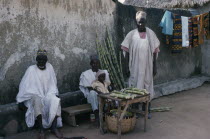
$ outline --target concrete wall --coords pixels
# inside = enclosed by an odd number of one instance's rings
[[[105,36],[106,25],[113,35],[113,38],[118,50],[126,34],[133,29],[136,28],[134,20],[135,16],[135,11],[140,9],[135,7],[122,5],[118,3],[117,5],[111,0],[51,0],[0,0],[0,52],[1,56],[0,63],[0,104],[4,104],[14,102],[18,90],[18,86],[23,75],[28,66],[35,64],[35,59],[37,48],[43,48],[47,49],[49,57],[49,62],[54,66],[58,81],[58,86],[60,93],[63,93],[78,90],[79,77],[81,72],[89,68],[89,55],[96,52],[95,47],[96,33],[98,33],[99,39],[102,40]],[[171,54],[170,47],[165,47],[165,38],[161,31],[161,29],[158,25],[164,13],[163,9],[144,9],[147,11],[148,27],[155,31],[161,43],[160,49],[161,49],[157,63],[158,73],[155,79],[155,84],[158,84],[167,82],[182,78],[187,78],[201,73],[201,64],[202,60],[201,55],[201,47],[190,49],[184,49],[181,54]],[[190,12],[177,10],[172,12],[187,16],[190,16]]]
[[[156,85],[157,84],[164,83],[178,79],[192,77],[190,76],[196,75],[201,73],[201,48],[200,46],[196,48],[188,49],[183,49],[182,53],[178,54],[172,54],[171,52],[171,48],[166,46],[165,43],[165,36],[161,33],[162,31],[161,27],[159,27],[159,24],[162,18],[165,11],[162,9],[149,8],[144,10],[147,12],[147,26],[153,30],[155,32],[161,43],[159,56],[157,62],[157,71],[158,73],[154,80]],[[140,8],[129,6],[125,6],[121,4],[118,4],[117,8],[117,12],[119,17],[117,18],[119,25],[117,26],[117,30],[118,36],[117,34],[118,38],[117,40],[119,45],[123,40],[127,33],[136,27],[135,22],[134,24],[135,18],[134,20],[135,14],[135,10],[140,10]],[[185,16],[191,16],[191,13],[187,11],[181,10],[170,10],[171,12],[179,14]]]
[[[0,104],[10,103],[15,101],[15,98],[18,91],[18,85],[28,66],[35,64],[36,51],[40,48],[44,48],[48,51],[49,61],[53,66],[57,75],[58,82],[58,86],[60,93],[78,90],[78,83],[81,72],[89,68],[89,55],[96,53],[95,47],[96,33],[98,33],[99,39],[104,38],[106,26],[113,32],[115,4],[112,0],[0,0],[0,80]]]
[[[206,40],[205,38],[205,43],[203,44],[201,48],[202,52],[202,73],[206,75],[210,76],[210,61],[209,63],[210,59],[210,40]],[[210,11],[210,4],[206,4],[208,5],[204,5],[204,6],[197,9],[200,14],[205,13]]]

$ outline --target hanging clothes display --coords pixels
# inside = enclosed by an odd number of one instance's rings
[[[197,47],[202,44],[204,43],[204,39],[210,39],[210,11],[206,13],[198,15],[192,17],[188,17],[182,16],[178,14],[175,14],[169,11],[166,11],[163,16],[162,21],[161,19],[160,25],[162,28],[162,33],[165,34],[165,38],[166,42],[165,42],[167,46],[171,46],[171,52],[174,53],[179,53],[181,52],[183,48],[181,47],[190,48]]]
[[[182,29],[181,16],[177,14],[171,14],[173,15],[174,23],[174,27],[172,41],[172,53],[180,53],[182,49]]]

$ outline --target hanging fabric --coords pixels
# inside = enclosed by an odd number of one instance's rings
[[[173,35],[173,24],[172,13],[170,11],[166,11],[164,14],[162,19],[159,25],[160,26],[162,27],[162,33],[168,35]]]
[[[182,49],[182,29],[181,16],[177,14],[172,14],[173,16],[174,22],[173,20],[174,24],[173,36],[172,41],[172,53],[180,53]]]
[[[188,20],[188,24],[189,38],[189,47],[191,48],[193,45],[193,29],[192,24],[192,20],[191,16]]]
[[[181,16],[182,30],[182,47],[189,47],[189,34],[188,21],[188,17],[182,16]]]
[[[196,17],[192,17],[192,21],[193,35],[192,39],[193,37],[193,45],[191,46],[196,47],[199,45],[198,42],[198,16],[194,16]]]
[[[200,14],[202,15],[198,15],[199,23],[198,21],[199,27],[198,35],[199,45],[200,45],[204,43],[204,14]]]
[[[210,35],[209,24],[209,12],[205,14],[204,17],[204,33],[206,37],[206,39],[210,39]]]

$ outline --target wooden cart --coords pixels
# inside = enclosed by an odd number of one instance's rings
[[[139,95],[135,98],[134,99],[130,99],[126,100],[127,99],[121,99],[109,96],[111,95],[109,94],[100,94],[98,95],[99,101],[99,114],[100,126],[100,130],[101,134],[102,134],[106,133],[104,131],[103,110],[103,109],[105,102],[105,100],[108,99],[114,100],[118,102],[118,110],[117,125],[118,135],[118,139],[121,139],[121,120],[122,120],[127,109],[130,104],[132,104],[142,102],[146,103],[146,109],[144,113],[143,112],[144,118],[144,130],[146,133],[146,127],[148,116],[148,108],[150,97],[150,95],[149,94],[145,95]],[[121,107],[124,106],[122,113],[121,112]],[[137,110],[136,112],[138,112]]]

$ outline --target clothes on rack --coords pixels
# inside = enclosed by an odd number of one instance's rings
[[[204,43],[204,39],[210,39],[210,11],[206,13],[198,15],[191,17],[187,17],[176,14],[169,11],[166,11],[164,14],[162,19],[159,25],[162,27],[162,33],[165,34],[166,45],[171,47],[172,54],[173,53],[179,53],[182,51],[182,47],[187,47],[185,48],[192,47],[197,47],[202,44]]]

